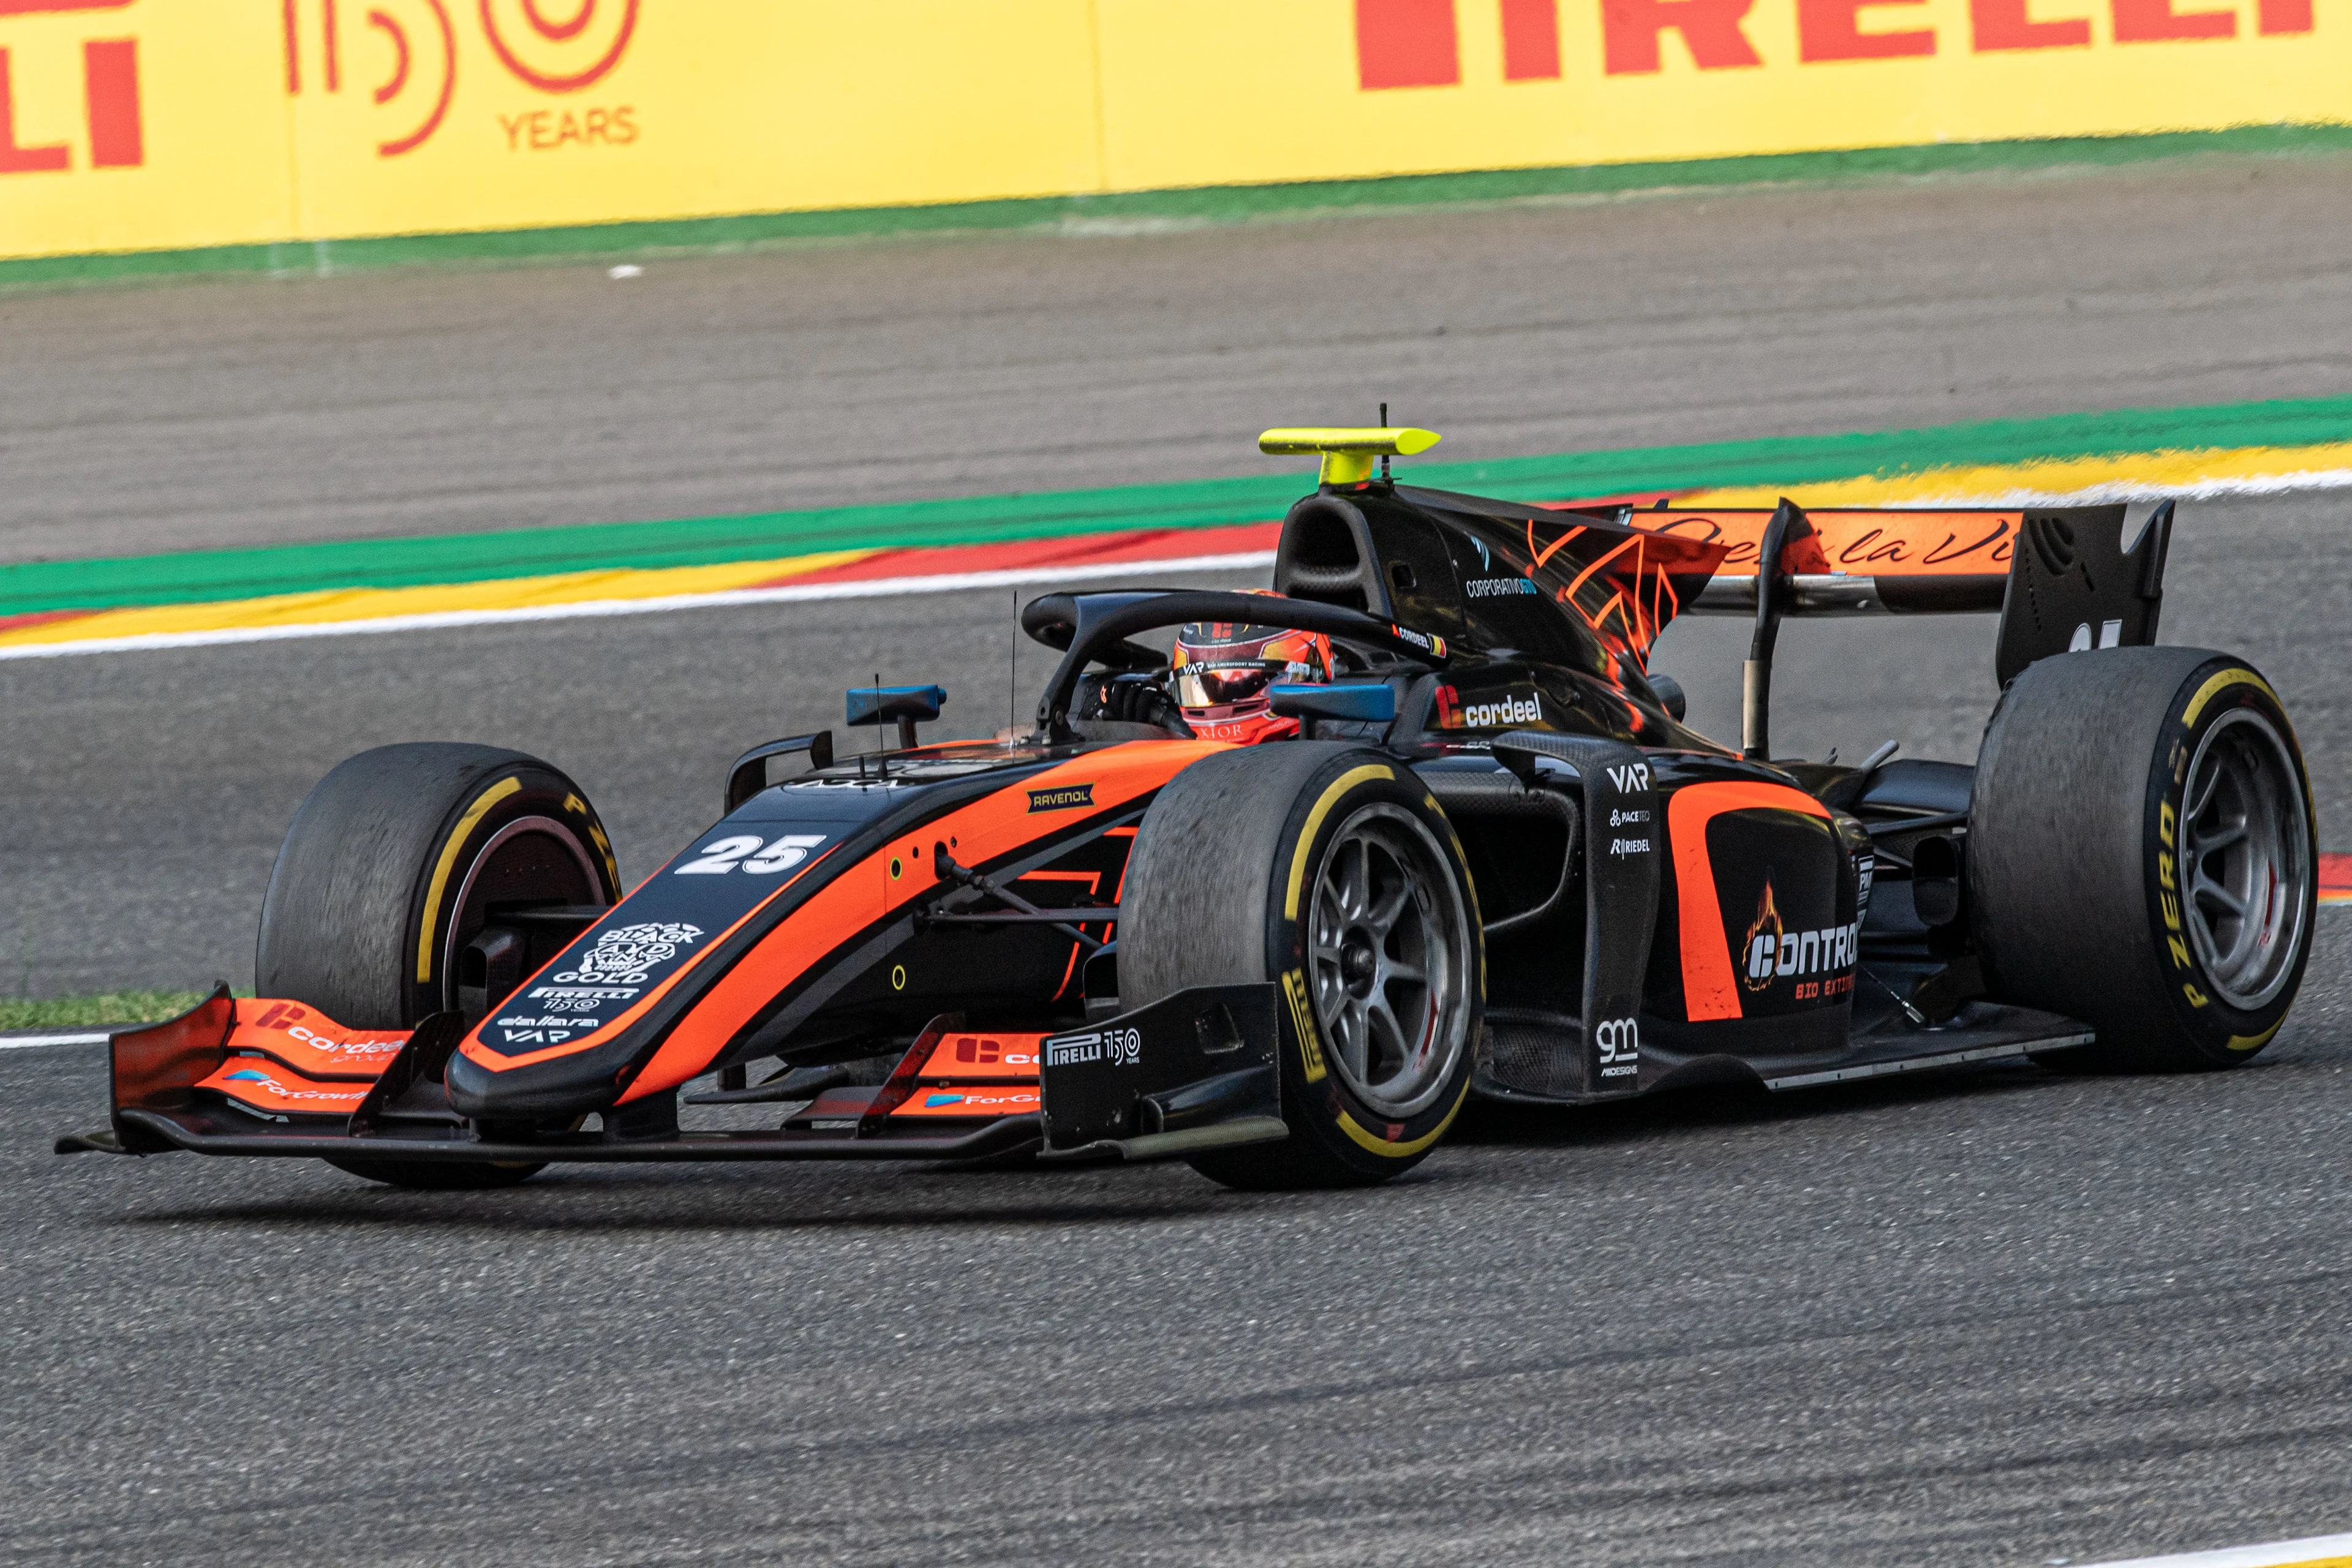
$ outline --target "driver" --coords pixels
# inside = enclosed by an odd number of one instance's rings
[[[1174,645],[1169,684],[1190,728],[1200,737],[1245,744],[1296,736],[1301,729],[1298,719],[1272,713],[1270,689],[1275,683],[1327,683],[1333,676],[1330,639],[1325,635],[1263,626],[1229,623],[1193,623],[1183,626]]]
[[[1327,635],[1254,624],[1202,622],[1183,625],[1174,644],[1170,668],[1158,674],[1089,677],[1081,703],[1083,716],[1160,724],[1180,715],[1182,727],[1200,738],[1245,744],[1296,736],[1301,729],[1297,719],[1272,713],[1270,688],[1276,683],[1325,683],[1334,677],[1331,645]]]

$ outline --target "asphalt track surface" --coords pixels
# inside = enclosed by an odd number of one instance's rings
[[[0,296],[0,560],[771,510],[783,507],[1179,479],[1265,470],[1250,438],[1271,424],[1367,423],[1384,399],[1397,416],[1444,431],[1448,458],[1921,426],[1963,419],[2340,394],[2352,378],[2352,156],[2286,160],[2202,159],[2119,170],[1436,211],[1173,232],[990,235],[663,261],[618,284],[599,266],[269,279]]]
[[[2296,1016],[2253,1068],[2217,1078],[2074,1079],[2012,1066],[1785,1096],[1716,1090],[1596,1111],[1478,1120],[1407,1180],[1374,1193],[1241,1197],[1178,1169],[961,1172],[804,1167],[557,1171],[500,1195],[398,1194],[314,1165],[52,1158],[48,1138],[101,1119],[100,1055],[77,1047],[1,1054],[0,1563],[1307,1562],[1853,1564],[2082,1562],[2342,1530],[2352,1506],[2352,1204],[2338,1175],[2352,1151],[2352,918],[2328,911]],[[714,816],[724,763],[750,741],[837,720],[840,689],[871,678],[942,679],[957,734],[1003,722],[1011,596],[987,593],[43,660],[0,665],[5,981],[33,994],[247,976],[254,919],[278,836],[309,783],[360,746],[434,736],[513,743],[566,766],[601,803],[634,877]],[[2183,514],[2165,637],[2245,652],[2281,689],[2314,766],[2324,840],[2342,844],[2351,787],[2352,537],[2340,497],[2203,503]],[[1969,756],[1991,693],[1989,620],[1795,626],[1782,637],[1779,735],[1784,750]],[[1670,630],[1657,663],[1688,681],[1701,728],[1730,732],[1741,629],[1714,621]],[[2240,395],[2149,331],[2114,340],[2115,374],[2193,396]],[[1419,216],[1329,225],[1326,234],[1412,233]],[[2053,353],[2047,405],[2096,405],[2062,375]],[[1685,217],[1738,203],[1777,223],[1771,196],[1691,202]],[[1034,647],[1019,662],[1024,698],[1045,669]],[[248,451],[256,496],[282,471]]]

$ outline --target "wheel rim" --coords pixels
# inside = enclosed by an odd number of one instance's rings
[[[1310,964],[1316,1012],[1338,1077],[1366,1106],[1390,1119],[1402,1119],[1426,1108],[1441,1095],[1467,1047],[1467,924],[1460,891],[1435,837],[1420,819],[1395,806],[1376,804],[1360,809],[1333,835],[1318,872],[1310,911]]]
[[[605,905],[603,886],[588,847],[570,826],[553,818],[531,815],[503,825],[474,856],[459,883],[445,944],[440,983],[446,1006],[457,1005],[458,954],[487,926],[492,904],[511,901]],[[558,851],[550,854],[550,840]]]
[[[2240,708],[2224,715],[2203,736],[2189,766],[2180,831],[2182,900],[2189,940],[2213,994],[2236,1010],[2252,1011],[2272,1001],[2287,983],[2299,950],[2310,890],[2309,837],[2304,797],[2290,752],[2273,726],[2256,710]]]

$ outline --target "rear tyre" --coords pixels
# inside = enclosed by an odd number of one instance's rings
[[[1484,956],[1474,894],[1460,843],[1436,801],[1409,770],[1377,752],[1344,743],[1292,742],[1215,754],[1183,771],[1163,790],[1143,820],[1121,895],[1120,989],[1123,1006],[1143,1005],[1186,986],[1277,981],[1287,1003],[1279,1060],[1287,1141],[1198,1154],[1193,1168],[1231,1187],[1264,1190],[1381,1183],[1421,1162],[1453,1121],[1467,1094],[1483,1010]]]
[[[2082,1018],[2099,1032],[2094,1047],[2050,1055],[2050,1064],[2101,1070],[2184,1070],[2240,1066],[2272,1040],[2295,997],[2309,953],[2315,906],[2317,855],[2308,780],[2293,730],[2274,692],[2247,663],[2207,649],[2134,647],[2067,654],[2033,663],[2002,696],[1981,748],[1969,817],[1967,870],[1972,923],[1994,996]]]
[[[336,766],[305,798],[281,847],[265,899],[255,960],[257,992],[304,1002],[352,1028],[408,1028],[434,1013],[457,1008],[464,954],[499,904],[610,905],[618,897],[617,873],[604,829],[583,792],[563,773],[538,759],[503,749],[460,743],[411,743],[372,749]],[[394,1185],[439,1190],[503,1186],[527,1179],[541,1165],[331,1160],[339,1169]]]

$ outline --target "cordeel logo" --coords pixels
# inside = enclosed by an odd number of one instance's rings
[[[1486,729],[1545,722],[1540,693],[1529,688],[1524,692],[1507,692],[1489,700],[1463,703],[1454,687],[1440,687],[1435,694],[1439,728]]]

